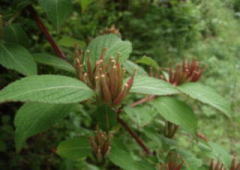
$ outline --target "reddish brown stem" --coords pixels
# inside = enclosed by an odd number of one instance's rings
[[[145,103],[153,100],[155,97],[154,95],[150,95],[152,96],[148,96],[137,101],[131,104],[130,106],[133,107],[137,106],[137,105]]]
[[[34,8],[30,5],[27,8],[27,9],[30,13],[30,14],[35,21],[40,30],[42,31],[45,37],[50,44],[53,49],[58,56],[63,59],[66,59],[66,57],[62,50],[59,47],[56,43],[55,41],[49,32],[47,28],[43,23],[41,19],[38,15]]]
[[[138,144],[144,151],[147,155],[151,155],[152,154],[150,150],[148,148],[144,143],[142,139],[140,138],[139,137],[128,125],[126,122],[119,117],[118,116],[118,121],[124,128],[135,140]]]

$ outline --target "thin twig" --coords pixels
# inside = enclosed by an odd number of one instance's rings
[[[147,155],[151,155],[152,154],[150,150],[148,148],[144,143],[142,139],[129,127],[127,123],[120,118],[118,116],[118,121],[122,126],[123,127],[124,127],[127,132],[133,137],[138,144],[144,151]]]
[[[152,153],[149,148],[145,145],[143,140],[134,132],[124,120],[120,118],[120,114],[122,111],[122,109],[118,109],[116,113],[117,115],[117,119],[118,121],[122,126],[134,139],[137,143],[144,151],[147,155],[151,155]]]
[[[41,19],[38,15],[34,8],[30,5],[27,8],[27,9],[30,13],[30,14],[35,21],[40,30],[42,31],[45,37],[52,47],[55,52],[60,58],[65,59],[66,59],[66,57],[62,50],[59,47],[56,43],[55,41],[49,32],[47,28],[43,23]]]
[[[131,104],[130,107],[134,107],[140,104],[142,104],[153,100],[155,97],[154,95],[150,95],[152,96],[148,96],[137,101]]]

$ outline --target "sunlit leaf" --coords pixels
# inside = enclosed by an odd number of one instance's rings
[[[88,88],[85,84],[78,80],[69,77],[56,75],[42,75],[38,76],[30,76],[16,81],[10,84],[0,91],[0,103],[3,102],[13,101],[32,102],[55,103],[75,103],[80,102],[89,98],[93,95],[92,90]]]
[[[232,111],[231,110],[230,103],[216,92],[212,89],[206,86],[199,83],[188,83],[179,87],[178,89],[182,92],[188,96],[201,102],[209,105],[224,113],[229,117],[230,117]]]
[[[136,76],[134,80],[134,82],[132,87],[130,91],[130,92],[137,93],[145,94],[158,95],[170,95],[177,94],[179,93],[177,89],[169,83],[166,82],[162,80],[150,77],[144,76]]]

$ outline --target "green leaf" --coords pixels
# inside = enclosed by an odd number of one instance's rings
[[[75,160],[79,160],[84,158],[91,154],[91,146],[90,146],[88,137],[84,136],[80,137],[78,137],[64,141],[59,144],[57,148],[57,154],[58,154],[64,158]]]
[[[116,165],[120,167],[125,170],[151,170],[155,169],[154,166],[153,166],[144,160],[142,160],[138,161],[133,158],[129,152],[122,147],[116,142],[113,142],[112,147],[110,151],[110,153],[108,157],[112,163],[113,162]]]
[[[196,132],[197,126],[197,118],[190,107],[185,103],[173,97],[160,97],[149,103],[158,111],[158,112],[162,117],[168,121],[169,121],[176,124],[193,133]]]
[[[39,2],[41,6],[45,11],[47,14],[49,19],[54,25],[58,30],[60,27],[64,22],[70,15],[72,11],[72,7],[71,0],[39,0]]]
[[[160,68],[159,67],[158,63],[156,61],[149,57],[145,56],[143,56],[143,57],[137,60],[136,63],[144,64],[148,66],[150,66],[156,69]]]
[[[0,41],[0,64],[6,68],[14,70],[22,74],[27,76],[37,74],[37,66],[33,59],[32,55],[28,52],[28,50],[23,47],[19,45],[14,44],[2,43]]]
[[[130,92],[137,93],[145,94],[158,95],[170,95],[177,94],[179,93],[177,89],[169,83],[166,82],[162,80],[146,76],[136,76],[134,80],[134,82],[132,87],[130,91]]]
[[[129,60],[127,60],[127,61],[123,63],[124,68],[126,69],[128,73],[133,74],[135,73],[136,70],[137,75],[142,75],[147,76],[147,74],[144,69],[136,64]]]
[[[125,111],[127,116],[134,122],[139,126],[141,127],[146,125],[152,122],[152,121],[156,115],[156,113],[155,109],[154,109],[148,105],[140,105],[142,106],[132,107],[125,107],[124,110]]]
[[[59,45],[66,47],[75,47],[73,46],[77,45],[81,48],[84,48],[86,44],[85,43],[84,41],[81,41],[71,37],[65,36],[61,38],[58,42]]]
[[[231,112],[231,108],[230,103],[218,94],[212,89],[199,83],[188,83],[179,87],[178,89],[182,92],[188,96],[201,102],[205,104],[207,104],[211,106],[224,113],[225,113],[226,116],[230,117],[232,110]]]
[[[105,35],[99,36],[98,37],[91,41],[88,47],[86,48],[91,52],[89,53],[85,53],[85,57],[88,56],[90,56],[91,62],[94,63],[95,63],[96,60],[98,60],[104,48],[108,48],[107,49],[105,56],[105,59],[112,57],[114,58],[120,55],[120,59],[121,61],[125,61],[129,56],[132,50],[132,46],[130,42],[128,41],[124,41],[118,36],[114,34],[109,34]]]
[[[104,104],[105,105],[101,105],[97,107],[96,114],[97,122],[100,128],[104,130],[104,131],[108,131],[112,129],[117,123],[117,119],[116,114],[109,106]]]
[[[35,53],[37,54],[33,54],[34,58],[35,61],[39,63],[55,67],[55,68],[67,71],[73,73],[75,73],[75,70],[73,66],[64,60],[58,57],[56,57],[50,54],[44,53]]]
[[[224,167],[229,167],[231,163],[231,157],[229,153],[221,146],[215,143],[211,142],[208,143],[212,149],[212,158],[217,160],[221,162],[226,166]]]
[[[191,152],[187,150],[183,149],[177,148],[177,152],[180,154],[184,161],[184,165],[187,169],[188,170],[199,170],[201,167],[203,163],[201,159],[197,158],[197,156]]]
[[[16,127],[15,138],[16,148],[18,152],[21,149],[25,142],[28,137],[35,135],[39,133],[48,129],[57,122],[64,118],[71,111],[72,111],[74,105],[72,104],[65,105],[61,104],[55,104],[33,103],[27,103],[22,106],[17,112],[14,123]]]
[[[29,38],[28,38],[26,33],[24,31],[20,25],[21,24],[13,24],[6,26],[4,29],[4,39],[6,42],[20,44],[24,46],[28,46],[29,44]]]
[[[31,102],[56,103],[62,104],[67,103],[75,103],[80,102],[89,98],[92,97],[93,93],[91,89],[90,89],[84,84],[79,80],[64,76],[56,75],[41,75],[39,76],[30,76],[16,81],[10,84],[2,90],[0,92],[0,102],[14,101]]]

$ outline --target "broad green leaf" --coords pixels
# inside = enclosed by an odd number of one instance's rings
[[[67,159],[69,160],[67,161],[71,161],[71,165],[73,166],[69,167],[69,165],[67,169],[63,169],[66,170],[72,170],[77,168],[79,170],[101,170],[101,167],[97,166],[98,165],[94,165],[90,163],[89,163],[83,159],[84,160],[76,161]],[[66,158],[65,160],[67,160]]]
[[[226,166],[224,167],[229,167],[231,163],[231,157],[229,153],[221,146],[215,143],[211,142],[208,143],[212,149],[212,158],[221,162]]]
[[[91,89],[90,89],[84,84],[79,80],[64,76],[56,75],[41,75],[37,76],[30,76],[16,81],[10,84],[2,90],[0,92],[0,103],[3,102],[13,101],[32,102],[55,103],[75,103],[80,102],[89,98],[92,97],[93,93]]]
[[[46,130],[63,118],[72,111],[74,105],[72,104],[56,104],[34,103],[27,103],[22,106],[17,112],[14,123],[16,127],[15,138],[16,148],[18,152],[21,149],[25,142],[28,137],[35,135],[41,132]]]
[[[96,114],[97,122],[100,128],[104,130],[104,131],[108,131],[112,129],[117,123],[117,118],[116,114],[109,106],[104,104],[105,105],[101,105],[97,107]]]
[[[154,166],[153,166],[144,160],[142,160],[138,161],[133,158],[129,152],[122,147],[116,142],[113,142],[112,145],[112,149],[111,147],[110,153],[108,157],[112,163],[113,162],[116,165],[120,167],[125,170],[151,170],[155,169]]]
[[[146,76],[147,74],[144,69],[136,64],[129,60],[127,60],[127,61],[123,63],[124,68],[126,69],[128,73],[133,74],[136,72],[137,75],[144,75]]]
[[[197,158],[197,156],[191,152],[187,150],[178,148],[177,151],[180,154],[184,161],[184,166],[185,166],[187,170],[199,170],[203,163],[201,159]]]
[[[75,70],[73,66],[64,60],[58,57],[56,57],[50,54],[44,53],[36,53],[38,54],[33,54],[34,58],[35,61],[39,63],[55,67],[55,68],[67,71],[73,73],[75,73]]]
[[[154,109],[148,105],[140,105],[142,106],[132,107],[125,107],[124,110],[125,111],[127,116],[134,122],[139,126],[141,127],[146,125],[152,122],[152,121],[156,115],[156,113],[155,109]]]
[[[130,42],[128,41],[124,41],[118,36],[114,34],[108,34],[106,35],[98,36],[98,37],[91,41],[88,47],[87,48],[87,52],[89,49],[89,53],[87,53],[86,51],[85,56],[90,56],[90,58],[92,63],[95,63],[96,60],[98,60],[101,54],[103,49],[106,48],[107,50],[105,55],[105,59],[107,59],[111,57],[116,58],[119,54],[121,62],[122,61],[125,61],[129,56],[132,50],[132,46]]]
[[[58,45],[60,45],[66,47],[75,47],[73,46],[77,45],[81,48],[84,48],[86,44],[85,43],[84,41],[81,41],[71,37],[65,36],[63,37],[58,41]]]
[[[50,21],[59,29],[60,27],[64,22],[70,15],[72,11],[72,7],[71,0],[39,0],[39,2],[41,6],[45,11],[47,14]]]
[[[153,67],[153,68],[158,69],[159,67],[159,66],[157,62],[151,58],[146,56],[143,56],[143,57],[137,60],[136,63],[142,64]]]
[[[6,26],[4,29],[4,39],[6,42],[20,44],[24,46],[28,46],[29,44],[29,38],[28,38],[26,33],[24,31],[20,25],[21,24],[13,24]]]
[[[188,96],[201,102],[209,105],[224,113],[229,117],[230,117],[232,111],[231,110],[230,103],[218,94],[212,89],[206,86],[199,83],[188,83],[179,87],[178,89],[182,92]]]
[[[169,83],[166,82],[162,80],[146,76],[136,76],[134,80],[134,82],[132,87],[130,91],[130,92],[137,93],[145,94],[156,95],[170,95],[177,94],[179,93],[177,89]]]
[[[197,127],[197,119],[191,108],[185,103],[173,97],[160,97],[150,102],[150,103],[158,112],[163,118],[182,127],[187,130],[194,133],[196,131]]]
[[[28,50],[23,47],[19,45],[15,44],[1,43],[0,41],[0,64],[5,67],[16,71],[22,74],[27,76],[37,74],[37,66],[32,56],[28,51]]]
[[[67,140],[60,143],[57,148],[57,154],[58,154],[64,158],[75,160],[79,160],[84,158],[91,154],[91,148],[88,137],[84,136],[80,137],[76,137],[72,139]]]

